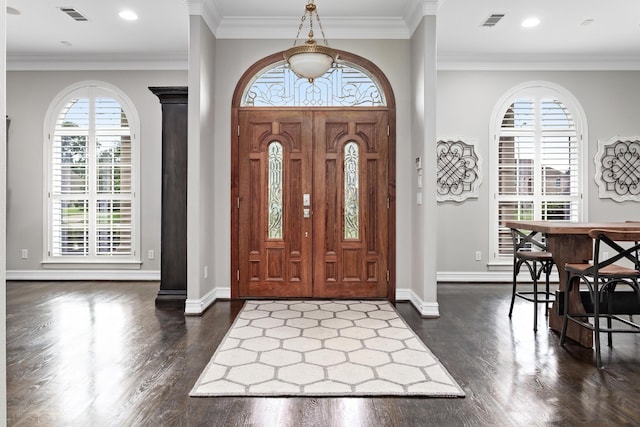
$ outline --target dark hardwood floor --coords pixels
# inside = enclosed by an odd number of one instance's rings
[[[508,317],[510,290],[509,285],[445,284],[439,286],[440,319],[421,319],[410,303],[398,303],[396,308],[465,390],[467,398],[189,398],[188,393],[241,307],[241,302],[218,301],[201,317],[187,317],[175,309],[157,309],[154,304],[158,283],[78,282],[8,282],[7,287],[7,330],[8,424],[18,426],[412,426],[573,426],[640,425],[640,337],[633,335],[614,335],[614,348],[603,347],[603,370],[592,366],[592,351],[570,342],[565,349],[558,346],[559,336],[544,327],[544,315],[536,335],[533,330],[532,304],[517,300],[512,321]]]

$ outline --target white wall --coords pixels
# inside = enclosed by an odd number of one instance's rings
[[[597,150],[598,140],[608,140],[614,136],[640,136],[640,71],[439,71],[438,76],[438,137],[467,137],[478,141],[477,150],[484,160],[483,178],[479,197],[461,203],[447,202],[438,204],[438,272],[474,272],[467,277],[482,278],[489,270],[487,266],[489,246],[489,205],[492,196],[489,191],[489,171],[494,161],[489,158],[489,122],[492,111],[499,99],[511,88],[528,81],[543,80],[560,85],[572,93],[584,109],[588,127],[588,211],[586,219],[591,221],[640,219],[640,204],[632,202],[617,203],[609,199],[599,199],[597,186],[594,181],[595,169],[593,160]],[[483,261],[475,261],[475,251],[482,251]],[[510,281],[510,273],[506,273],[505,279]]]
[[[6,183],[6,170],[7,160],[5,155],[6,143],[6,123],[3,119],[0,128],[0,426],[5,426],[7,417],[6,408],[6,289],[5,275],[6,267],[6,236],[5,232],[6,228],[6,199],[5,195]],[[5,31],[0,31],[0,118],[5,117],[6,113],[6,35]],[[0,0],[0,18],[1,28],[6,28],[6,0]]]
[[[37,277],[46,278],[46,274],[56,274],[51,271],[43,271],[40,264],[46,239],[43,235],[43,203],[45,180],[43,173],[44,125],[45,115],[52,100],[65,88],[80,81],[94,80],[103,81],[119,88],[131,99],[139,115],[141,123],[139,139],[141,163],[141,233],[142,271],[159,272],[159,255],[153,260],[145,259],[149,249],[160,255],[161,148],[161,106],[157,97],[149,91],[148,86],[185,86],[187,82],[187,71],[25,71],[7,72],[7,113],[11,119],[8,150],[7,215],[7,268],[10,277],[30,271]],[[21,259],[21,249],[29,249],[29,259]]]
[[[599,199],[593,180],[594,170],[593,160],[599,139],[640,135],[640,71],[609,72],[603,71],[438,71],[437,89],[425,87],[420,81],[425,72],[420,55],[428,55],[426,25],[409,40],[331,40],[331,46],[363,56],[378,65],[388,78],[395,94],[397,109],[397,276],[397,290],[409,290],[424,302],[436,304],[436,287],[425,273],[423,259],[437,259],[438,277],[450,272],[468,273],[468,277],[487,278],[489,203],[489,119],[495,104],[507,90],[526,81],[546,80],[564,87],[576,97],[585,111],[589,128],[589,220],[639,219],[640,211],[638,203],[620,203]],[[158,100],[146,87],[189,84],[190,88],[190,136],[190,193],[198,196],[190,201],[198,228],[196,258],[190,266],[189,298],[204,304],[207,298],[227,295],[230,287],[230,194],[231,98],[240,76],[255,62],[275,52],[290,47],[287,40],[216,40],[199,16],[192,18],[199,45],[196,63],[197,79],[185,71],[19,72],[8,72],[7,97],[8,114],[12,117],[9,152],[7,267],[12,271],[41,270],[38,259],[44,240],[42,234],[42,126],[47,107],[60,90],[80,80],[103,80],[120,88],[133,100],[141,117],[142,169],[142,252],[152,249],[159,251],[160,161],[161,111]],[[436,133],[438,137],[463,136],[477,140],[479,153],[484,159],[483,181],[478,198],[459,203],[439,203],[432,211],[415,205],[416,186],[415,157],[421,154],[425,168],[431,161],[429,147],[418,135],[425,134],[425,104],[416,93],[427,94],[437,91]],[[431,238],[424,225],[429,225],[437,236],[437,243],[427,252],[422,250],[423,242]],[[143,264],[143,270],[159,271],[158,259]],[[19,259],[21,248],[28,248],[31,256],[28,260]],[[431,184],[432,166],[425,173],[424,186]],[[434,203],[427,187],[424,191],[425,203]],[[475,262],[475,251],[482,251],[483,261]],[[204,266],[208,268],[208,278],[204,278]]]
[[[97,72],[9,72],[9,114],[15,118],[12,130],[11,165],[15,164],[10,173],[9,189],[15,197],[10,200],[9,269],[15,271],[38,271],[44,239],[42,235],[43,204],[42,147],[42,125],[49,102],[64,88],[79,80],[103,80],[120,88],[132,99],[141,117],[142,169],[142,253],[146,254],[149,249],[159,250],[160,162],[161,110],[157,98],[148,90],[147,86],[182,85],[189,84],[189,127],[189,193],[195,196],[189,199],[189,224],[199,224],[191,231],[189,247],[194,258],[190,257],[188,298],[197,304],[227,293],[230,286],[230,184],[231,98],[236,85],[242,74],[254,63],[266,56],[289,47],[289,40],[215,40],[201,17],[191,16],[192,72],[146,72]],[[411,241],[413,233],[411,225],[413,194],[411,187],[414,172],[410,125],[409,41],[405,40],[332,40],[332,46],[367,58],[381,68],[392,85],[397,104],[397,274],[396,281],[398,290],[413,287],[411,248],[405,243]],[[156,262],[145,261],[143,269],[160,270]],[[21,248],[29,249],[29,260],[20,259]],[[208,278],[204,279],[204,266],[208,267]]]

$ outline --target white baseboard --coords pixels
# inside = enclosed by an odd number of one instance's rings
[[[61,281],[84,280],[90,281],[97,280],[122,281],[160,281],[160,271],[152,270],[128,270],[124,269],[114,270],[57,270],[8,270],[6,273],[6,280],[21,281]]]
[[[224,288],[216,288],[216,295],[217,299],[231,299],[231,291],[230,287],[226,287]]]
[[[160,281],[160,271],[150,270],[146,271],[142,270],[81,270],[71,269],[57,270],[8,270],[6,273],[6,280],[25,281],[34,280],[32,281],[82,280],[147,281]],[[493,272],[437,272],[437,278],[438,282],[509,282],[512,280],[510,271],[495,271]],[[219,292],[226,296],[219,296],[219,298],[230,298],[230,293],[229,288],[220,288]],[[557,273],[552,273],[552,280],[557,281]],[[527,281],[527,275],[524,274],[519,280]]]
[[[200,315],[212,304],[218,299],[231,299],[231,289],[227,287],[225,288],[216,288],[206,294],[203,298],[195,299],[187,299],[185,305],[185,315]],[[397,289],[396,294],[396,300],[401,301],[409,301],[419,312],[422,317],[429,318],[435,318],[440,317],[439,310],[439,306],[437,302],[424,302],[412,289]]]
[[[443,283],[451,282],[454,283],[506,283],[511,284],[512,280],[512,273],[510,269],[506,271],[472,272],[437,272],[437,283]],[[439,306],[437,302],[425,302],[411,289],[398,288],[396,291],[396,300],[401,301],[409,301],[418,311],[422,317],[429,318],[435,318],[440,317],[439,310]],[[530,275],[524,272],[518,276],[518,281],[526,283],[531,281]],[[558,283],[558,276],[557,272],[553,272],[550,277],[550,282]]]
[[[476,283],[512,283],[512,271],[510,266],[509,269],[505,271],[472,272],[437,272],[437,281],[442,283],[447,282]],[[532,280],[525,267],[523,269],[518,277],[518,281],[527,282]],[[549,281],[557,283],[558,281],[558,275],[557,271],[552,271]]]
[[[396,289],[396,301],[409,301],[418,311],[422,317],[429,318],[436,318],[440,317],[439,310],[439,304],[436,302],[426,302],[421,299],[413,290],[409,289]]]
[[[160,271],[122,270],[7,270],[6,275],[6,280],[15,281],[51,281],[84,280],[139,281],[160,281]],[[473,283],[511,283],[512,275],[510,271],[469,272],[437,272],[437,281],[443,283],[450,282]],[[212,304],[218,299],[231,299],[231,291],[228,287],[214,289],[201,298],[197,299],[187,299],[185,305],[185,315],[200,315]],[[424,302],[413,290],[406,288],[396,290],[396,301],[409,301],[418,311],[423,318],[440,317],[438,302]],[[520,274],[519,280],[525,282],[531,279],[528,274]],[[557,283],[558,278],[556,271],[551,275],[551,280]]]
[[[226,288],[215,288],[204,296],[203,298],[195,299],[187,299],[185,303],[185,315],[189,315],[194,316],[200,315],[211,305],[218,299],[231,299],[231,291],[228,287]]]

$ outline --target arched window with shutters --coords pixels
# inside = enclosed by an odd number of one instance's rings
[[[47,157],[46,228],[47,243],[44,262],[112,263],[135,262],[139,259],[137,231],[138,227],[137,187],[137,154],[138,116],[128,98],[115,87],[101,82],[83,82],[66,89],[60,93],[50,106],[45,125],[45,140]]]
[[[510,90],[497,105],[492,116],[490,151],[495,166],[492,170],[491,183],[493,194],[492,204],[491,247],[492,261],[496,263],[511,262],[512,245],[509,229],[504,226],[506,220],[538,220],[571,221],[583,220],[586,202],[584,192],[587,145],[586,126],[583,110],[573,96],[563,88],[548,82],[530,82]]]

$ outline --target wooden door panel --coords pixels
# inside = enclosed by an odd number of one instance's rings
[[[309,112],[261,110],[240,113],[239,162],[239,220],[241,225],[239,231],[239,297],[303,297],[311,295],[312,277],[312,266],[304,260],[311,259],[312,223],[303,218],[302,194],[311,192],[311,134],[311,118]],[[269,235],[269,148],[274,142],[282,146],[281,186],[282,192],[280,196],[282,209],[280,235],[274,237]]]
[[[383,111],[355,111],[317,111],[314,116],[314,237],[314,297],[387,297],[388,195],[387,113]],[[347,223],[345,189],[345,149],[350,142],[357,145],[357,235],[347,236],[345,229]]]
[[[238,256],[240,297],[383,298],[388,296],[388,178],[388,112],[381,110],[287,110],[262,109],[239,111],[240,126],[238,172],[239,208]],[[282,177],[283,235],[279,238],[269,237],[269,208],[267,203],[269,192],[269,145],[274,141],[283,145]],[[312,195],[311,206],[303,206],[303,193]],[[309,208],[313,214],[311,218],[303,218],[304,208]],[[345,163],[345,156],[355,160]],[[345,187],[347,181],[356,183]]]

